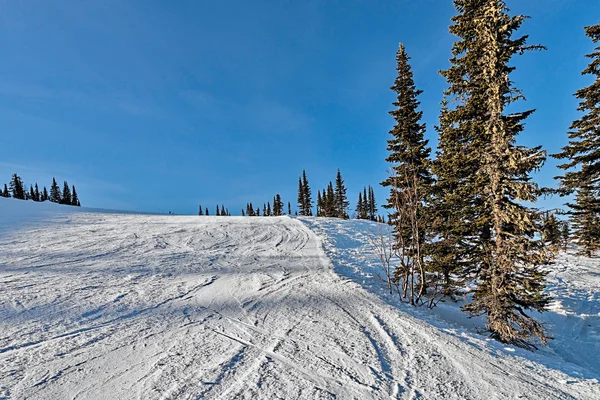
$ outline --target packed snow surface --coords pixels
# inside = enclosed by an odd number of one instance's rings
[[[561,297],[554,303],[549,322],[563,321],[570,326],[557,327],[555,345],[535,353],[500,345],[476,332],[481,321],[464,319],[454,304],[442,304],[433,310],[407,308],[383,290],[370,237],[377,234],[377,224],[329,219],[291,219],[287,217],[212,217],[115,214],[46,204],[0,199],[0,399],[388,399],[392,398],[457,399],[600,399],[598,352],[598,294],[600,269],[597,262],[580,263],[578,257],[566,257],[552,276],[552,289]],[[574,263],[579,270],[569,271]]]

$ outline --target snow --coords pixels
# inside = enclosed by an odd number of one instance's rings
[[[598,355],[598,262],[567,255],[554,268],[550,290],[558,297],[548,317],[556,336],[550,347],[534,353],[501,345],[476,332],[482,321],[466,319],[457,309],[459,305],[444,303],[432,311],[403,305],[387,293],[377,277],[377,265],[369,237],[377,232],[375,223],[316,218],[296,219],[285,217],[205,217],[125,214],[0,199],[0,398],[13,399],[277,399],[341,399],[440,398],[457,399],[522,398],[533,399],[600,398]]]

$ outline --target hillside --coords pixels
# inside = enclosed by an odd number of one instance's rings
[[[442,304],[433,311],[405,307],[389,296],[377,278],[377,266],[369,239],[377,230],[371,222],[313,219],[174,216],[120,214],[0,199],[0,398],[7,399],[199,399],[276,399],[337,399],[442,398],[457,399],[522,398],[533,399],[600,398],[598,351],[599,263],[568,256],[555,266],[550,290],[558,297],[547,317],[554,326],[556,338],[549,348],[533,353],[501,345],[477,333],[479,321],[465,319],[454,304]]]

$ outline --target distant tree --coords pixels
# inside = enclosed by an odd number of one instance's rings
[[[318,190],[317,195],[317,209],[316,216],[319,217],[324,216],[322,215],[323,205],[322,198],[320,190]]]
[[[562,244],[562,239],[560,223],[555,213],[550,211],[547,211],[542,214],[541,222],[542,224],[542,232],[541,230],[542,239],[547,246],[550,246],[556,249],[560,248]]]
[[[243,208],[241,211],[241,215],[244,216],[245,216],[245,212]]]
[[[78,197],[75,186],[73,184],[72,188],[72,192],[71,197],[72,198],[71,205],[74,206],[80,206],[79,198]]]
[[[355,211],[355,215],[357,219],[362,219],[362,218],[364,207],[362,196],[362,194],[360,191],[359,194],[357,205]]]
[[[13,198],[18,199],[25,200],[26,197],[23,183],[22,179],[15,173],[15,175],[14,173],[10,182],[10,189]]]
[[[37,182],[35,185],[34,194],[34,201],[40,202],[41,201],[41,197],[39,189]]]
[[[61,203],[62,199],[62,194],[59,187],[58,186],[55,179],[53,177],[53,180],[50,191],[50,196],[49,200],[52,202],[57,203]]]
[[[43,190],[43,191],[41,195],[41,201],[49,201],[50,199],[48,192],[46,187],[44,185]]]
[[[2,193],[2,197],[8,198],[9,196],[10,198],[10,194],[8,188],[6,184],[4,184],[4,188]]]
[[[279,216],[283,215],[283,208],[284,206],[281,200],[281,196],[277,193],[274,198],[273,207],[273,215],[275,216]]]
[[[208,208],[205,208],[205,216],[209,216],[210,215],[209,212]]]
[[[28,196],[30,200],[36,201],[35,193],[34,189],[32,185],[30,185],[29,196]]]
[[[292,215],[291,208],[291,204],[288,200],[288,215]]]
[[[593,203],[597,200],[592,190],[585,187],[577,190],[574,204],[568,204],[571,209],[569,213],[571,216],[572,228],[571,236],[573,240],[579,247],[578,254],[592,257],[600,248],[600,215],[594,211]]]
[[[367,204],[368,218],[373,221],[377,221],[377,206],[376,202],[373,188],[370,186],[369,187],[368,197]]]
[[[336,176],[335,195],[334,193],[335,203],[335,216],[339,218],[346,219],[348,218],[347,209],[349,205],[347,198],[347,191],[339,168]]]
[[[260,207],[258,206],[255,210],[255,215],[257,216],[261,216],[260,211]]]
[[[64,183],[62,195],[62,200],[61,204],[65,204],[68,205],[72,204],[72,200],[71,191],[67,182],[68,181],[64,181]]]
[[[268,216],[267,212],[267,208],[266,204],[263,204],[263,216]]]
[[[227,216],[227,213],[225,209],[224,205],[221,205],[221,211],[220,215],[223,216]]]
[[[304,214],[302,215],[308,216],[313,216],[312,209],[313,205],[311,191],[305,170],[303,170],[302,179],[303,206]]]
[[[202,206],[200,204],[199,209],[198,215],[200,216],[203,216],[204,214]]]
[[[216,207],[216,210],[215,214],[216,216],[220,216],[220,210],[218,204]]]

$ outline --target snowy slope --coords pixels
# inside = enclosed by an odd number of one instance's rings
[[[477,399],[527,398],[531,399],[600,398],[596,369],[571,363],[581,370],[576,374],[525,355],[522,350],[511,352],[471,333],[469,328],[451,329],[425,311],[403,312],[382,292],[370,270],[366,240],[370,227],[332,220],[295,220],[287,218],[193,217],[112,214],[0,199],[0,399],[226,399],[327,398],[350,399],[429,398]],[[557,354],[539,357],[560,361]],[[593,338],[589,330],[580,337]],[[566,311],[569,304],[555,305]],[[307,228],[308,223],[319,235]]]

